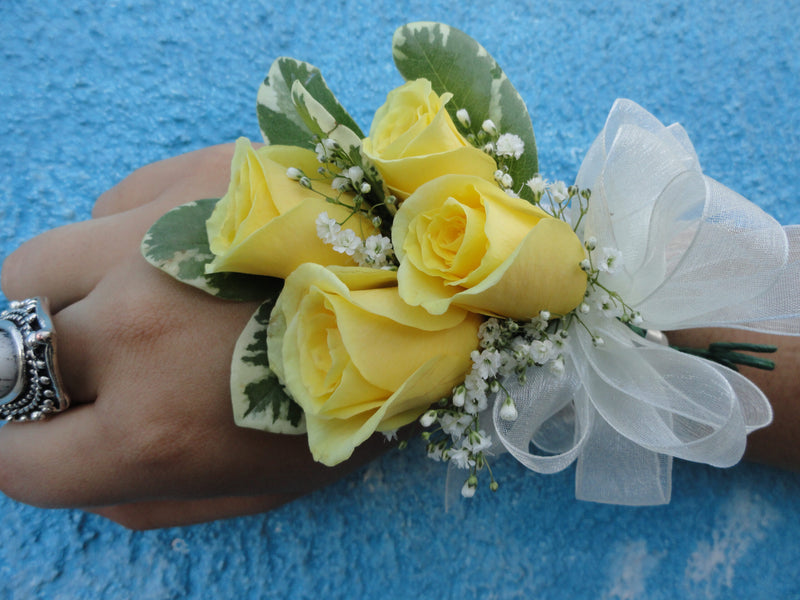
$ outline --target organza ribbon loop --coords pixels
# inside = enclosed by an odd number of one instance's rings
[[[765,212],[725,186],[703,175],[691,141],[679,124],[666,127],[634,102],[618,99],[581,166],[576,184],[591,191],[591,201],[577,233],[605,252],[610,249],[620,252],[622,269],[599,269],[594,286],[622,299],[645,328],[666,330],[718,325],[800,335],[800,226],[783,227]],[[496,399],[492,414],[495,433],[501,444],[529,469],[542,473],[558,472],[576,461],[576,496],[581,499],[632,505],[660,504],[670,501],[672,457],[723,467],[733,466],[743,457],[748,433],[769,424],[773,415],[765,395],[744,376],[712,362],[645,340],[604,309],[592,307],[594,289],[587,295],[586,304],[569,324],[569,336],[563,348],[566,370],[562,377],[541,366],[528,370],[526,383],[504,382],[516,402],[518,418],[510,423],[499,418],[504,398]]]
[[[512,379],[504,384],[516,401],[518,418],[510,423],[499,417],[503,399],[496,400],[493,412],[495,432],[505,449],[527,468],[540,473],[553,473],[564,469],[577,460],[576,495],[581,500],[630,505],[664,504],[670,500],[672,456],[726,468],[741,460],[748,431],[768,424],[772,415],[767,399],[753,383],[735,372],[705,360],[642,339],[620,323],[607,329],[607,340],[602,348],[595,348],[588,333],[579,333],[570,338],[570,365],[562,377],[542,368],[531,368],[523,385]],[[531,440],[540,450],[556,453],[546,456],[530,451]]]
[[[515,377],[510,378],[503,384],[515,400],[518,416],[514,421],[506,421],[500,417],[503,399],[498,397],[493,406],[493,421],[496,435],[507,451],[529,469],[539,473],[549,474],[558,472],[566,468],[576,460],[587,439],[591,428],[592,412],[587,401],[580,401],[577,394],[580,383],[574,368],[567,368],[563,374],[557,376],[545,368],[533,367],[528,370],[526,383],[521,385]],[[543,426],[547,429],[546,443],[550,449],[557,449],[558,453],[550,455],[533,454],[530,450],[531,442]],[[574,412],[568,408],[574,403]]]
[[[719,318],[714,314],[727,314],[730,321],[739,322],[745,319],[745,314],[737,314],[730,310],[733,305],[741,308],[757,306],[756,300],[774,285],[787,269],[790,252],[789,242],[780,224],[760,209],[731,190],[711,179],[704,178],[705,187],[703,215],[691,240],[684,248],[680,247],[680,238],[672,247],[668,246],[664,249],[678,259],[660,284],[652,289],[648,297],[636,302],[636,307],[647,319],[649,326],[661,329],[678,329],[708,325]],[[655,244],[664,247],[661,240],[654,239]],[[653,223],[658,227],[664,227],[659,223]]]
[[[787,245],[787,255],[785,263],[778,271],[770,286],[764,288],[760,295],[752,299],[729,306],[724,309],[698,316],[694,320],[711,326],[735,327],[768,333],[791,335],[800,335],[800,225],[782,227]]]
[[[723,467],[731,466],[740,460],[744,452],[747,431],[742,409],[743,400],[754,407],[747,411],[758,415],[769,409],[767,399],[754,385],[746,386],[734,372],[727,377],[711,362],[642,339],[640,348],[634,349],[624,346],[612,338],[601,348],[594,348],[588,335],[577,335],[585,355],[581,378],[595,408],[603,419],[621,435],[647,449],[692,461]],[[745,393],[744,399],[739,397],[739,390]]]

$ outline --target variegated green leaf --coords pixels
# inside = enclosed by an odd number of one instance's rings
[[[267,351],[267,329],[271,311],[278,297],[269,299],[260,305],[242,332],[235,346],[231,369],[231,392],[235,423],[240,426],[275,433],[301,434],[306,432],[304,415],[301,408],[287,395],[275,374],[270,370]]]
[[[532,123],[524,102],[495,60],[479,43],[463,32],[443,24],[417,21],[399,28],[393,36],[393,55],[396,66],[406,80],[425,78],[431,81],[433,89],[439,94],[451,91],[453,98],[446,107],[456,123],[456,110],[463,108],[467,110],[473,122],[479,124],[489,117],[501,133],[514,133],[525,142],[525,152],[519,160],[513,161],[509,171],[517,189],[538,172],[538,165],[535,138]],[[534,199],[531,191],[524,185],[519,193],[530,200]]]
[[[347,154],[351,155],[360,148],[362,136],[346,125],[341,122],[333,115],[310,93],[300,81],[295,81],[292,86],[291,95],[298,114],[303,120],[306,126],[315,134],[322,138],[328,138],[336,141]]]
[[[175,208],[164,215],[149,229],[141,244],[141,252],[149,263],[179,280],[220,298],[244,301],[262,300],[269,296],[276,296],[282,287],[282,280],[270,277],[233,273],[205,274],[205,265],[213,259],[209,246],[206,230],[206,222],[218,199],[204,199]]]
[[[292,97],[298,113],[312,132],[320,137],[334,140],[349,157],[352,164],[363,167],[365,179],[371,185],[374,205],[382,205],[388,193],[384,183],[377,169],[361,152],[361,135],[339,121],[297,80],[292,87]]]
[[[305,88],[326,110],[335,120],[356,133],[359,138],[364,137],[356,123],[336,99],[317,68],[305,62],[282,56],[273,63],[258,92],[257,101],[257,113],[262,134],[267,144],[279,144],[313,148],[312,133],[303,119],[297,114],[291,92],[294,82],[300,82]]]

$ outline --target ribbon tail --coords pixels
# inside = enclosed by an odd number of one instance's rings
[[[601,503],[636,506],[668,504],[671,496],[671,479],[672,457],[649,450],[619,434],[603,418],[594,418],[591,432],[577,461],[575,494],[577,499]]]

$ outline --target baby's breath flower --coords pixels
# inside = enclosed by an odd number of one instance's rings
[[[450,462],[460,469],[467,469],[474,465],[474,460],[471,459],[469,451],[465,448],[461,447],[450,451],[449,456]]]
[[[617,272],[622,265],[622,253],[618,249],[609,247],[603,247],[601,258],[598,265],[598,269],[603,272],[606,272],[610,274]]]
[[[334,251],[351,256],[358,250],[362,243],[362,240],[357,236],[353,230],[345,229],[340,232],[336,240],[333,244]]]
[[[472,422],[472,417],[468,415],[459,415],[455,413],[449,413],[445,412],[439,419],[443,432],[455,440],[463,437],[467,427]]]
[[[540,364],[544,364],[550,359],[553,348],[553,343],[548,339],[543,340],[535,340],[530,344],[531,354],[535,363]]]
[[[565,370],[565,364],[563,356],[560,356],[553,360],[548,363],[548,367],[553,374],[558,375],[562,375]]]
[[[485,132],[491,136],[495,136],[497,133],[496,125],[494,123],[491,119],[486,119],[482,124],[481,129]]]
[[[464,484],[462,488],[461,493],[464,498],[472,498],[475,494],[477,486],[477,481],[474,482],[472,481],[473,477],[470,477]]]
[[[518,414],[516,406],[512,397],[509,394],[506,398],[499,412],[499,416],[505,421],[512,422],[518,418]]]
[[[536,196],[541,196],[545,192],[547,184],[546,180],[539,176],[540,175],[536,175],[526,182],[526,184]]]
[[[606,293],[602,293],[596,301],[596,305],[604,316],[614,318],[621,316],[623,311],[621,307]]]
[[[562,202],[568,198],[568,193],[566,184],[562,181],[556,181],[549,185],[549,190],[550,194],[555,202]]]
[[[470,354],[473,362],[473,370],[477,371],[478,375],[485,380],[495,376],[502,363],[502,357],[499,351],[490,349],[486,349],[480,352],[474,351]]]
[[[327,244],[332,244],[339,234],[341,230],[341,227],[334,219],[330,218],[327,212],[321,212],[318,216],[315,222],[318,237]]]
[[[484,410],[488,407],[488,398],[486,397],[485,392],[480,395],[467,395],[464,407],[464,411],[469,415],[476,415]]]
[[[437,414],[435,410],[430,410],[424,413],[420,419],[420,423],[423,427],[427,428],[431,426],[436,422],[437,418]]]
[[[351,187],[351,183],[349,179],[345,177],[337,176],[332,180],[331,185],[332,188],[338,191],[346,191]]]
[[[490,448],[492,444],[492,439],[483,429],[478,431],[471,431],[469,434],[468,439],[464,442],[463,447],[467,449],[471,454],[476,455]]]
[[[478,331],[478,335],[481,347],[485,348],[492,347],[497,343],[500,338],[501,329],[498,319],[494,318],[490,318],[483,322],[480,326]]]
[[[357,184],[363,179],[364,175],[363,169],[359,166],[356,165],[351,167],[346,170],[346,176],[353,184]]]
[[[498,156],[509,156],[515,159],[519,159],[522,155],[524,151],[524,142],[519,136],[509,133],[505,133],[499,137],[496,143],[496,151]]]
[[[463,407],[465,402],[466,394],[466,388],[464,384],[457,386],[454,390],[452,400],[453,405],[457,407]]]
[[[463,108],[456,111],[456,117],[461,124],[465,127],[469,127],[471,124],[471,120],[469,114],[467,110]]]
[[[286,173],[287,177],[293,180],[298,181],[304,174],[300,169],[293,167],[289,167]]]
[[[443,445],[439,444],[434,444],[432,443],[427,445],[426,449],[428,457],[433,460],[437,462],[443,460],[443,455],[444,449]]]
[[[376,268],[385,268],[391,266],[391,258],[393,255],[393,247],[389,238],[379,235],[374,235],[368,237],[356,250],[353,256],[359,266],[366,266]]]

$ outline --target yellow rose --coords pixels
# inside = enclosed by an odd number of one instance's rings
[[[392,229],[392,241],[399,261],[398,281],[400,296],[411,305],[420,305],[433,314],[441,314],[454,305],[487,314],[523,320],[535,317],[544,309],[558,316],[571,311],[583,300],[587,276],[578,264],[585,258],[583,246],[569,225],[523,200],[509,196],[495,185],[477,177],[444,176],[422,186],[403,203],[395,216]]]
[[[474,147],[459,133],[444,107],[453,95],[448,93],[440,97],[432,90],[430,82],[426,79],[418,79],[406,83],[388,94],[386,103],[377,111],[371,125],[369,137],[362,141],[362,149],[367,157],[373,162],[392,193],[402,200],[424,183],[445,174],[472,174],[492,181],[497,164],[490,156]]]
[[[231,179],[227,193],[219,201],[207,222],[207,230],[210,248],[216,257],[206,267],[207,273],[232,271],[284,278],[303,262],[313,262],[326,265],[355,265],[348,255],[338,253],[318,237],[315,222],[318,215],[324,212],[340,223],[349,217],[351,211],[341,206],[330,204],[319,194],[304,187],[287,176],[287,168],[294,167],[313,175],[320,166],[314,153],[309,150],[291,146],[264,146],[255,150],[247,139],[241,138],[237,141],[231,169]],[[354,214],[346,224],[360,237],[375,234],[374,229],[368,219]],[[339,195],[327,183],[314,181],[314,188],[332,197]]]
[[[437,317],[403,302],[397,292],[395,272],[358,267],[329,269],[315,264],[304,264],[289,276],[272,312],[268,333],[268,354],[270,366],[305,413],[309,445],[315,460],[331,466],[346,460],[356,447],[377,431],[390,431],[414,421],[433,403],[450,393],[453,386],[461,382],[471,367],[470,354],[478,345],[477,332],[482,318],[472,313],[454,308]]]

